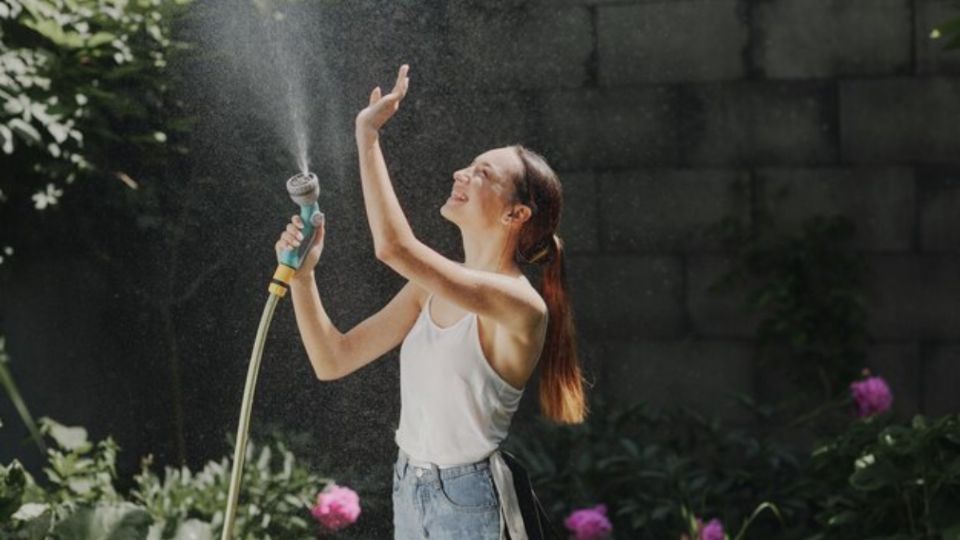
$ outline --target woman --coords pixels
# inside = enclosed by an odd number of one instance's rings
[[[395,439],[399,448],[393,487],[395,539],[480,539],[525,538],[512,476],[498,448],[507,431],[528,379],[540,363],[540,402],[543,415],[558,423],[581,423],[587,412],[564,279],[563,244],[555,233],[560,217],[561,187],[554,173],[540,155],[519,146],[499,148],[481,154],[467,167],[454,172],[452,190],[440,213],[460,228],[466,261],[457,263],[437,253],[414,236],[395,195],[378,141],[379,130],[398,109],[409,85],[408,66],[403,65],[392,92],[382,96],[379,86],[370,94],[369,103],[355,118],[364,200],[377,258],[409,280],[384,308],[343,335],[328,318],[318,294],[313,271],[323,249],[324,229],[321,225],[307,256],[291,281],[291,290],[298,326],[311,363],[319,380],[332,380],[346,376],[401,344],[400,361],[402,407]],[[275,246],[277,251],[297,248],[303,239],[300,218],[295,215]],[[521,261],[544,266],[540,293],[520,271]]]

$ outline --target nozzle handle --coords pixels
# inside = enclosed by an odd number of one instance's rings
[[[318,204],[315,202],[306,205],[300,204],[300,217],[304,224],[302,231],[304,237],[297,249],[289,249],[281,251],[278,262],[295,269],[299,269],[302,262],[314,240],[321,219],[322,219]]]

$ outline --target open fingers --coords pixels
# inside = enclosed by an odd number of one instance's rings
[[[409,66],[405,64],[399,70],[397,79],[393,88],[389,94],[383,95],[379,86],[374,89],[370,97],[370,105],[384,105],[397,102],[402,99],[406,95],[409,85],[409,78],[407,75],[409,71]]]
[[[400,67],[395,85],[391,93],[400,95],[401,97],[405,95],[409,80],[407,76],[409,72],[409,65],[405,64]]]

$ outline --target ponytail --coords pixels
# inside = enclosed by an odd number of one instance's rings
[[[562,205],[562,189],[556,174],[541,155],[520,145],[514,146],[523,164],[523,175],[515,180],[517,199],[531,209],[532,215],[521,230],[517,247],[517,261],[540,265],[543,271],[538,290],[548,306],[548,326],[540,359],[539,397],[541,412],[547,419],[560,424],[576,424],[584,421],[588,412],[586,402],[571,306],[567,290],[563,242],[555,233],[559,224]]]
[[[540,292],[548,306],[549,318],[546,337],[540,359],[539,397],[542,414],[551,421],[563,424],[583,423],[587,413],[580,363],[578,354],[571,306],[569,302],[562,240],[553,234],[553,252],[543,268]]]

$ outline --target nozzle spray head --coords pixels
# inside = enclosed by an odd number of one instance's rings
[[[307,172],[297,174],[287,180],[286,187],[291,198],[300,208],[300,217],[304,225],[302,231],[304,238],[298,249],[290,249],[281,253],[278,262],[294,269],[298,269],[302,261],[313,241],[316,230],[323,222],[323,214],[319,211],[318,200],[320,191],[318,178],[315,174]]]
[[[287,180],[286,187],[289,194],[293,201],[301,206],[308,206],[317,202],[320,193],[319,182],[317,176],[311,172],[305,173],[298,173]]]

